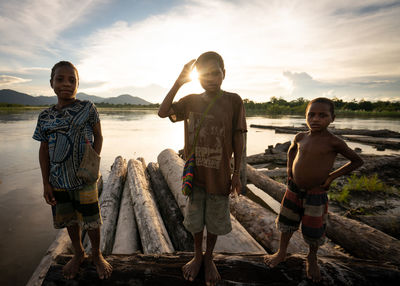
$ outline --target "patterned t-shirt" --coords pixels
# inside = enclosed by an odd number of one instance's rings
[[[231,167],[230,165],[233,152],[233,140],[235,132],[247,132],[246,126],[245,113],[243,102],[239,95],[225,91],[215,102],[205,117],[200,129],[195,150],[195,160],[194,183],[204,187],[208,193],[215,194],[228,195],[230,191],[231,177]],[[185,97],[174,103],[172,106],[174,113],[170,118],[173,122],[184,120],[185,138],[185,153],[186,159],[191,152],[193,147],[195,134],[199,125],[203,114],[211,100],[203,95],[192,94]]]
[[[96,107],[92,102],[76,100],[75,102],[59,110],[54,106],[44,110],[39,115],[37,125],[33,137],[36,140],[48,143],[50,163],[50,177],[49,175],[50,184],[55,188],[67,189],[72,190],[79,189],[84,184],[82,180],[76,176],[76,174],[84,153],[86,138],[93,144],[93,126],[100,121]]]

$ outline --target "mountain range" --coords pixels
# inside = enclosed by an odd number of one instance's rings
[[[57,103],[57,96],[33,96],[23,93],[8,89],[2,89],[0,92],[0,103],[17,104],[37,106],[40,105],[51,105]],[[84,93],[77,93],[77,98],[81,100],[89,100],[95,103],[123,104],[142,105],[148,105],[153,104],[141,98],[125,94],[114,97],[105,98],[93,95],[89,95]]]

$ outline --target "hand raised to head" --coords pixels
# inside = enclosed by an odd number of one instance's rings
[[[195,65],[194,64],[196,61],[196,59],[192,59],[192,60],[185,64],[181,72],[176,81],[179,85],[182,85],[186,83],[191,81],[190,74],[193,70]]]

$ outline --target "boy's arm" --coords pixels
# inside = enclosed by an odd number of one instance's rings
[[[290,146],[287,153],[287,176],[288,180],[293,179],[293,175],[292,170],[293,162],[296,156],[297,152],[297,143],[301,134],[302,133],[297,133],[299,134],[296,134],[291,145]]]
[[[178,91],[182,85],[190,81],[190,74],[192,71],[194,67],[195,59],[193,59],[186,64],[175,82],[173,86],[164,99],[159,108],[158,115],[162,118],[164,118],[170,116],[174,114],[174,112],[172,108],[172,103],[175,96]]]
[[[240,180],[240,172],[241,162],[244,146],[244,136],[242,132],[243,131],[237,130],[234,134],[233,142],[234,164],[234,168],[231,185],[231,193],[233,193],[236,191],[237,195],[241,193],[242,188]]]
[[[330,173],[328,177],[322,187],[328,189],[333,180],[339,177],[347,174],[363,165],[363,161],[359,155],[354,151],[350,148],[348,146],[344,141],[336,137],[334,141],[334,145],[336,152],[341,154],[346,158],[350,160],[350,162],[346,163],[346,164]]]
[[[48,143],[42,141],[40,145],[39,152],[39,159],[40,167],[42,175],[42,179],[43,183],[44,191],[43,195],[47,203],[53,206],[56,205],[56,201],[53,195],[53,189],[49,181],[50,162],[49,155]]]
[[[93,126],[93,137],[94,135],[93,149],[100,155],[102,148],[103,139],[100,121]]]

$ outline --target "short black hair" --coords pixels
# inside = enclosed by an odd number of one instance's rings
[[[62,67],[66,66],[70,67],[74,69],[78,78],[77,78],[79,82],[79,76],[77,68],[70,62],[68,61],[61,61],[57,63],[53,66],[53,67],[51,71],[51,76],[50,80],[52,83],[55,73],[56,69]]]
[[[217,62],[219,66],[223,71],[224,69],[224,62],[221,56],[217,53],[213,51],[209,51],[200,55],[197,59],[195,64],[197,68],[206,62],[211,61],[209,60]]]
[[[330,112],[332,117],[336,116],[335,115],[334,110],[334,104],[332,100],[324,97],[319,97],[314,99],[309,102],[306,108],[306,114],[312,103],[323,103],[328,105],[329,107]]]

